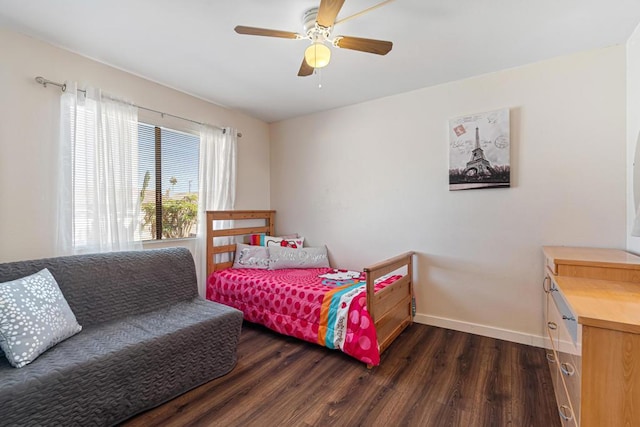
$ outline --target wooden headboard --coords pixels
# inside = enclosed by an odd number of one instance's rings
[[[207,228],[206,232],[207,238],[207,278],[212,272],[231,267],[233,264],[233,259],[236,249],[236,243],[225,244],[216,246],[214,237],[233,237],[264,233],[271,236],[275,235],[274,229],[275,223],[275,210],[235,210],[233,211],[207,211],[206,216]],[[221,229],[214,229],[214,221],[221,221],[256,220],[264,220],[264,226],[237,227],[235,222],[231,228]],[[216,254],[230,253],[230,261],[216,263]]]

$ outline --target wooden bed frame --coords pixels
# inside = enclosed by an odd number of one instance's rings
[[[375,324],[380,352],[382,354],[402,331],[412,323],[413,273],[412,259],[415,252],[410,251],[362,269],[366,274],[367,308]],[[207,211],[207,278],[213,272],[231,267],[236,249],[236,243],[218,245],[214,244],[214,237],[235,237],[263,233],[274,236],[275,210],[239,210],[235,211]],[[261,226],[239,227],[234,226],[226,229],[214,229],[214,221],[222,220],[263,220],[265,224]],[[374,293],[374,281],[379,278],[402,268],[406,270],[399,279]],[[226,262],[216,262],[216,255],[229,253],[230,261]]]

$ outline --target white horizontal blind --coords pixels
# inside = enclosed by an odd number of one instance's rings
[[[73,160],[73,244],[73,248],[87,248],[94,237],[96,227],[93,226],[94,211],[100,207],[94,202],[97,190],[96,181],[97,175],[95,161],[97,157],[96,148],[96,141],[98,128],[97,119],[99,113],[97,101],[90,99],[85,99],[83,104],[74,106],[70,127],[75,131],[75,142],[72,146],[71,156]]]

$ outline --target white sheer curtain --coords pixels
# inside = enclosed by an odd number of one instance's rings
[[[58,254],[66,254],[141,249],[139,230],[139,192],[137,183],[138,165],[138,128],[137,107],[103,96],[99,89],[88,88],[85,95],[77,90],[77,83],[67,81],[60,103],[60,137],[58,150],[59,180],[57,247]]]
[[[200,140],[198,218],[198,237],[196,249],[196,262],[200,295],[205,296],[206,284],[206,210],[233,210],[235,205],[236,185],[237,144],[237,130],[233,128],[218,129],[208,126],[202,126],[200,136]],[[220,225],[227,227],[224,223]]]

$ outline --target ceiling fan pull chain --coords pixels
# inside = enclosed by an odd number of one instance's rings
[[[318,76],[318,89],[321,89],[322,87],[322,70],[320,69],[315,69],[316,72]]]
[[[385,5],[386,4],[394,1],[396,0],[385,0],[375,5],[361,11],[352,15],[339,20],[335,21],[334,26],[336,25],[347,21],[358,17],[373,10]]]

